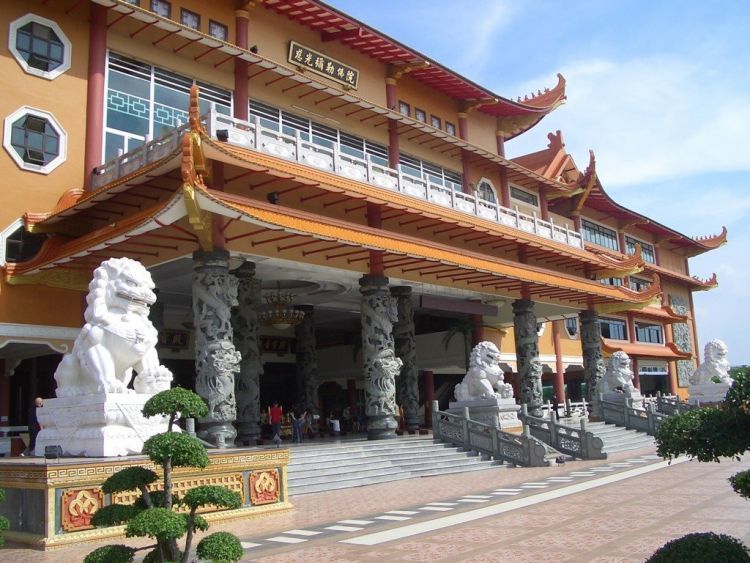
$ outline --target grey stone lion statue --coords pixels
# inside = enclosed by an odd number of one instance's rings
[[[631,366],[631,361],[626,352],[618,351],[613,353],[607,366],[606,371],[601,383],[601,393],[607,393],[621,391],[627,396],[633,396],[635,389],[633,382],[634,376]]]
[[[713,378],[718,377],[722,383],[731,385],[732,381],[728,372],[730,365],[727,357],[728,353],[728,349],[725,343],[717,338],[707,343],[704,350],[704,360],[695,371],[689,379],[690,385],[696,385],[714,383]]]
[[[455,388],[454,394],[457,401],[468,401],[492,398],[501,398],[505,399],[513,397],[513,386],[504,382],[504,375],[500,363],[500,353],[495,344],[485,341],[478,344],[474,347],[470,355],[469,368],[463,380]]]
[[[57,397],[71,397],[103,393],[127,393],[134,369],[138,374],[134,381],[135,393],[150,394],[169,389],[172,379],[172,373],[159,363],[156,348],[158,334],[148,317],[150,307],[156,300],[153,281],[150,274],[141,263],[128,258],[111,258],[102,263],[94,272],[87,297],[87,308],[84,315],[86,323],[75,340],[73,350],[64,356],[55,373],[57,384]]]

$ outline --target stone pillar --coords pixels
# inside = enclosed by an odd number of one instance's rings
[[[261,302],[261,281],[255,278],[255,263],[245,262],[233,272],[238,281],[238,306],[233,311],[232,320],[234,344],[241,357],[239,373],[236,378],[235,385],[237,408],[237,419],[235,426],[238,432],[237,441],[245,445],[254,445],[261,436],[260,380],[263,370],[258,331],[259,327],[257,310]]]
[[[562,353],[561,334],[563,321],[557,320],[552,322],[553,338],[553,342],[556,360],[555,365],[556,366],[553,382],[554,393],[557,397],[560,403],[564,405],[566,398],[564,376],[564,365],[562,357]]]
[[[424,397],[424,417],[425,415],[424,425],[427,429],[432,427],[432,406],[434,399],[434,375],[432,371],[423,371],[422,374]]]
[[[521,403],[526,404],[530,415],[541,418],[543,401],[542,396],[542,369],[539,357],[537,326],[537,321],[534,311],[534,302],[526,299],[521,299],[513,301],[514,324],[514,332],[516,348],[516,359],[520,382]]]
[[[295,327],[296,351],[296,372],[298,388],[301,392],[300,401],[302,408],[307,410],[310,415],[318,414],[317,392],[319,384],[317,366],[317,349],[315,329],[314,308],[310,305],[302,305],[295,308],[304,311],[305,315],[303,321]]]
[[[580,329],[584,371],[584,380],[586,384],[586,399],[591,405],[591,415],[595,417],[601,417],[601,405],[599,401],[599,383],[606,371],[601,348],[601,333],[598,315],[592,310],[580,311]]]
[[[240,369],[240,355],[234,348],[231,318],[231,307],[237,305],[237,279],[228,272],[229,253],[224,250],[197,251],[193,254],[194,268],[192,287],[193,307],[196,330],[195,338],[196,360],[196,392],[208,403],[209,411],[206,417],[198,420],[198,436],[220,448],[233,446],[237,432],[233,425],[237,415],[235,396],[235,375]]]
[[[391,289],[391,294],[397,301],[398,320],[393,327],[393,332],[396,354],[403,363],[399,377],[396,383],[397,393],[397,401],[404,409],[406,429],[410,431],[418,430],[419,426],[418,410],[419,404],[418,370],[417,365],[415,330],[412,299],[412,288],[408,286],[398,286]]]
[[[400,373],[402,362],[395,354],[392,330],[393,324],[398,320],[396,303],[388,292],[388,277],[373,275],[363,275],[359,282],[362,295],[361,308],[363,369],[365,380],[365,413],[367,417],[368,439],[380,439],[395,438],[398,424],[396,420],[395,379]]]
[[[107,37],[107,7],[94,3],[90,4],[89,31],[88,67],[86,107],[86,124],[84,158],[84,184],[87,189],[91,189],[92,170],[102,162],[103,152],[104,107]]]

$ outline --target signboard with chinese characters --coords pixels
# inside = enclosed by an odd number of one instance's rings
[[[343,85],[353,89],[357,89],[358,83],[359,71],[317,51],[299,44],[294,41],[290,41],[288,58],[289,62],[335,81]]]
[[[188,348],[190,336],[189,332],[177,330],[161,330],[159,333],[159,348],[168,348],[174,350],[183,350]]]

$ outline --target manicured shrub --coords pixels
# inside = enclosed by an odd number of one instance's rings
[[[108,545],[99,548],[88,554],[84,559],[84,563],[131,563],[134,559],[135,549],[125,545]]]
[[[747,552],[747,547],[739,540],[728,535],[705,532],[703,533],[692,533],[671,541],[660,548],[648,559],[646,563],[741,563],[750,561],[750,556]]]
[[[238,561],[242,558],[243,550],[239,540],[236,536],[226,532],[217,532],[207,536],[200,541],[197,547],[197,553],[200,558],[208,560],[214,563],[229,563]]]

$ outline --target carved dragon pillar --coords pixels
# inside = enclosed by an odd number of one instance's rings
[[[301,323],[295,327],[297,379],[301,406],[311,415],[318,414],[317,393],[319,384],[317,366],[317,345],[314,322],[314,308],[309,305],[302,305],[295,308],[304,311],[305,315]]]
[[[394,324],[398,319],[395,301],[388,291],[388,277],[374,275],[365,275],[360,279],[362,338],[363,367],[365,379],[365,394],[368,440],[394,438],[397,425],[396,416],[395,379],[400,373],[402,362],[395,354],[392,330]]]
[[[581,339],[584,373],[584,380],[586,384],[586,399],[591,405],[591,416],[596,417],[601,417],[601,405],[599,399],[599,383],[606,371],[601,348],[601,332],[598,315],[592,310],[580,311]]]
[[[240,369],[240,354],[235,350],[231,317],[231,307],[237,305],[237,279],[228,272],[229,253],[224,250],[208,251],[198,251],[193,254],[194,270],[192,287],[194,316],[196,329],[195,343],[196,355],[196,392],[208,403],[209,411],[206,417],[198,420],[199,426],[198,436],[220,448],[233,446],[237,432],[233,425],[237,417],[235,397],[235,375]]]
[[[261,281],[255,278],[255,263],[245,261],[241,266],[232,272],[237,279],[238,288],[237,290],[238,306],[233,310],[232,321],[234,346],[241,356],[240,369],[235,381],[235,389],[237,408],[237,419],[235,425],[238,431],[237,442],[247,445],[254,445],[261,436],[260,419],[260,377],[263,372],[259,342],[257,309],[261,301]]]
[[[516,357],[521,389],[521,404],[526,404],[530,415],[537,417],[542,416],[542,369],[539,357],[537,322],[534,310],[534,302],[526,299],[521,299],[513,301],[514,325],[514,332],[516,348]]]
[[[418,416],[419,402],[418,371],[417,364],[415,330],[412,298],[412,288],[408,286],[398,286],[391,288],[391,295],[397,300],[397,321],[393,327],[396,354],[403,364],[396,385],[397,403],[403,407],[404,411],[406,428],[410,431],[418,430],[420,421]]]

